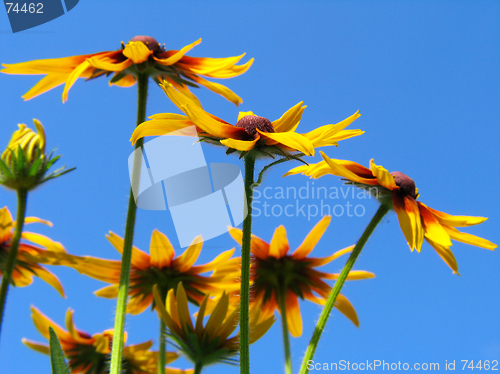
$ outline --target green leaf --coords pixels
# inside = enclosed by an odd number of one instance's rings
[[[17,175],[21,174],[19,173],[24,170],[26,166],[26,159],[22,148],[19,146],[17,154],[17,158],[16,173]]]
[[[38,172],[40,166],[43,160],[42,158],[38,158],[32,165],[30,170],[29,172],[29,176],[35,176]]]
[[[45,166],[45,170],[47,170],[57,161],[58,161],[61,156],[59,155],[55,157],[50,159],[50,156],[49,159],[48,163]]]
[[[52,374],[71,374],[67,366],[65,359],[64,354],[58,339],[52,327],[49,327],[50,339],[50,351],[52,370]]]
[[[11,179],[13,178],[13,176],[8,167],[3,160],[0,159],[0,168],[2,173],[6,178]]]

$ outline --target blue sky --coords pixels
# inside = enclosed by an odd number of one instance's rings
[[[60,18],[29,30],[12,35],[6,13],[0,12],[1,64],[114,50],[136,35],[151,35],[170,49],[179,49],[201,37],[204,41],[189,53],[193,56],[224,57],[247,53],[244,61],[253,56],[256,62],[246,74],[223,82],[245,100],[239,108],[203,88],[195,91],[206,110],[230,122],[236,121],[238,110],[250,111],[273,120],[301,100],[307,105],[298,131],[306,132],[324,124],[336,123],[359,110],[362,115],[351,127],[366,130],[364,135],[341,142],[339,147],[322,149],[328,156],[367,164],[371,158],[391,171],[401,171],[415,179],[422,201],[433,208],[452,214],[487,216],[488,222],[463,230],[498,243],[500,214],[496,188],[500,184],[499,165],[499,27],[500,5],[496,2],[449,1],[429,2],[364,1],[212,2],[101,2],[86,0]],[[454,361],[462,368],[461,360],[498,360],[500,356],[499,288],[500,280],[498,253],[458,243],[452,246],[462,277],[455,276],[426,242],[421,253],[410,252],[399,227],[394,211],[387,216],[367,244],[354,268],[376,272],[376,279],[348,283],[343,291],[356,308],[361,324],[359,330],[334,310],[314,360],[320,362],[382,360],[409,364]],[[106,79],[79,80],[70,91],[68,103],[61,104],[61,87],[26,102],[20,98],[41,77],[0,75],[1,147],[5,146],[17,123],[32,123],[32,117],[40,120],[46,128],[49,150],[56,147],[65,165],[78,167],[76,171],[30,194],[27,214],[52,220],[54,228],[30,225],[30,231],[43,233],[64,244],[69,253],[117,259],[118,254],[104,237],[109,230],[123,236],[128,195],[127,159],[132,149],[128,140],[135,124],[136,88],[109,87]],[[62,325],[67,307],[74,308],[77,328],[93,334],[113,327],[115,301],[95,297],[92,292],[105,285],[64,268],[52,268],[66,288],[67,300],[38,278],[29,287],[10,290],[0,349],[3,373],[50,373],[49,358],[24,347],[20,338],[43,341],[30,319],[31,304]],[[324,202],[331,205],[362,204],[365,213],[360,217],[336,217],[312,254],[319,258],[356,242],[379,205],[374,199],[341,198]],[[286,225],[291,248],[296,248],[320,217],[266,216],[254,219],[254,233],[268,242],[277,226]],[[257,373],[282,371],[283,362],[280,323],[251,348],[252,371]],[[157,227],[175,243],[176,238],[169,212],[138,211],[136,246],[147,251],[152,231]],[[155,314],[149,311],[126,319],[129,343],[157,340],[158,321]],[[292,340],[293,365],[296,372],[320,312],[319,306],[306,302],[300,303],[304,324],[303,337]],[[264,187],[312,188],[312,181],[300,176],[281,178],[295,163],[284,163],[267,174]],[[160,89],[150,84],[147,114],[178,111]],[[206,242],[198,263],[206,263],[222,251],[236,246],[228,234]],[[236,157],[226,157],[222,149],[207,146],[203,148],[208,162],[229,162],[244,167]],[[340,179],[328,175],[314,182],[314,187],[342,187]],[[15,193],[1,189],[0,204],[15,211]],[[237,373],[238,368],[222,366],[206,368],[206,373]],[[323,267],[328,272],[341,271],[344,258]],[[272,198],[267,203],[282,206],[297,201]],[[307,205],[320,205],[320,199],[309,197],[298,202]],[[173,366],[189,368],[188,362],[179,359]],[[317,163],[319,155],[306,161]]]

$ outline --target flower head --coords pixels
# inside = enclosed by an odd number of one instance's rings
[[[54,265],[63,264],[64,261],[57,261],[61,255],[65,255],[65,249],[61,244],[52,240],[47,237],[40,234],[28,232],[23,232],[21,238],[22,238],[40,246],[23,243],[19,245],[16,261],[12,276],[12,284],[19,287],[24,287],[30,285],[33,280],[33,275],[37,276],[53,287],[64,297],[64,291],[57,277],[52,273],[40,265],[40,263],[49,263]],[[3,273],[10,248],[12,238],[15,225],[10,212],[6,206],[0,210],[0,275]],[[52,226],[51,222],[34,217],[27,217],[24,222],[25,224],[37,222]]]
[[[213,294],[220,293],[227,287],[234,287],[231,280],[234,276],[230,274],[205,276],[201,274],[212,271],[222,263],[227,262],[234,253],[234,249],[222,253],[209,263],[202,265],[194,266],[202,248],[202,239],[198,236],[182,255],[175,257],[174,248],[166,236],[155,229],[152,235],[149,255],[137,248],[133,247],[132,254],[129,293],[130,298],[127,307],[127,312],[134,314],[142,313],[153,301],[152,288],[156,285],[164,297],[170,289],[176,289],[179,282],[183,283],[190,301],[199,304],[203,301],[205,294],[209,292]],[[90,257],[75,258],[77,263],[75,268],[80,272],[93,278],[113,284],[95,292],[97,296],[112,298],[117,297],[121,266],[121,262]],[[107,238],[120,253],[123,251],[124,242],[122,238],[111,232]],[[238,270],[235,266],[234,273]]]
[[[66,330],[48,318],[36,308],[32,306],[32,319],[37,329],[45,338],[49,340],[49,326],[53,329],[58,338],[63,351],[68,359],[68,364],[72,374],[104,374],[109,373],[108,363],[113,337],[113,329],[91,335],[77,329],[73,321],[73,311],[68,309],[65,320]],[[158,352],[150,351],[153,342],[149,341],[135,345],[128,345],[123,348],[123,374],[157,374]],[[36,351],[46,354],[50,354],[49,345],[23,339],[23,343]],[[165,373],[171,374],[192,373],[191,369],[187,371],[176,369],[167,368]],[[167,352],[167,364],[173,361],[179,356],[173,352]]]
[[[163,82],[162,88],[171,100],[185,115],[165,113],[153,115],[150,120],[139,125],[132,135],[131,140],[134,144],[138,139],[148,136],[156,136],[161,135],[195,125],[199,136],[202,140],[227,147],[229,152],[237,151],[243,153],[253,150],[258,151],[262,156],[286,155],[292,152],[299,152],[305,155],[314,155],[315,148],[330,145],[337,145],[338,141],[362,134],[362,130],[343,130],[361,115],[357,112],[336,125],[325,125],[307,133],[301,134],[296,132],[303,112],[306,107],[301,101],[284,113],[282,117],[272,122],[251,112],[239,112],[238,121],[233,125],[203,110],[198,102],[194,100],[168,82]]]
[[[172,339],[178,344],[181,351],[193,362],[197,365],[204,366],[219,362],[231,363],[230,357],[236,355],[239,350],[239,333],[234,336],[230,337],[238,325],[239,308],[230,308],[228,294],[224,293],[220,296],[207,322],[203,326],[203,319],[207,315],[206,311],[209,295],[206,295],[201,304],[195,322],[192,321],[188,307],[188,298],[182,283],[178,284],[175,294],[172,288],[168,293],[165,305],[155,287],[154,294],[158,312],[168,328]],[[257,310],[251,313],[250,324],[250,344],[254,343],[265,334],[275,321],[274,316],[261,318]]]
[[[277,308],[281,313],[279,296],[285,295],[287,323],[291,334],[295,337],[302,335],[302,321],[299,307],[298,298],[304,299],[323,305],[330,292],[331,288],[323,279],[337,279],[339,274],[333,274],[317,271],[315,267],[326,265],[342,255],[351,252],[354,246],[340,250],[325,258],[317,258],[307,257],[314,248],[326,230],[331,220],[331,216],[325,216],[310,232],[299,247],[292,254],[288,254],[289,246],[285,228],[281,226],[276,229],[270,244],[255,236],[251,238],[251,251],[254,257],[252,268],[253,277],[252,296],[252,304],[261,311],[263,316],[273,315]],[[354,324],[359,325],[357,316],[353,307],[345,296],[339,295],[335,304],[339,311],[348,317]],[[351,271],[346,279],[351,280],[373,278],[375,274],[364,271]],[[232,228],[229,233],[238,243],[242,244],[242,233],[240,229]]]
[[[237,105],[243,101],[240,97],[223,85],[206,80],[202,76],[213,78],[229,78],[237,76],[247,71],[253,63],[253,59],[242,65],[236,65],[244,55],[225,58],[217,58],[191,57],[184,55],[202,41],[200,39],[180,50],[165,50],[154,38],[147,36],[136,36],[118,50],[62,58],[38,60],[14,64],[3,64],[4,68],[1,72],[9,74],[47,75],[25,94],[23,98],[28,100],[65,83],[63,94],[63,103],[67,100],[68,91],[78,78],[93,79],[104,75],[108,76],[114,74],[109,84],[125,87],[134,85],[138,74],[145,73],[157,81],[164,80],[170,82],[192,98],[197,100],[190,92],[188,86],[197,87],[201,85],[218,94]]]
[[[370,162],[370,169],[351,161],[331,159],[322,153],[324,161],[306,166],[301,166],[293,169],[284,175],[304,174],[313,178],[318,178],[327,174],[331,174],[339,176],[361,188],[367,189],[380,198],[383,203],[391,204],[396,212],[401,229],[411,250],[416,249],[419,253],[424,239],[435,249],[438,254],[454,272],[458,274],[458,268],[456,260],[450,248],[452,246],[451,239],[461,242],[492,250],[498,246],[485,239],[466,233],[461,232],[455,227],[466,227],[484,222],[488,218],[467,216],[454,216],[433,209],[418,201],[419,194],[414,182],[411,178],[398,171],[390,173],[384,168],[375,164],[373,158]]]
[[[34,124],[38,132],[36,132],[29,128],[24,124],[19,124],[19,129],[14,132],[6,148],[2,154],[0,160],[0,183],[9,188],[30,190],[47,181],[53,179],[66,173],[74,169],[64,170],[64,166],[48,175],[48,171],[53,164],[58,160],[60,156],[52,158],[52,152],[49,156],[45,154],[45,143],[46,145],[45,131],[40,121],[34,118]]]

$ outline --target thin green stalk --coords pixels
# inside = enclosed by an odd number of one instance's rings
[[[9,286],[11,282],[12,274],[15,266],[17,255],[25,218],[28,192],[22,188],[17,191],[18,204],[15,230],[11,241],[10,248],[5,268],[3,272],[2,280],[0,288],[0,335],[2,326],[6,300]]]
[[[163,318],[160,318],[160,327],[159,346],[159,350],[158,369],[157,373],[160,374],[165,374],[166,358],[166,340],[165,331],[166,327]]]
[[[196,363],[195,366],[194,370],[194,374],[200,374],[202,370],[203,366],[203,364],[201,363]]]
[[[286,291],[285,289],[279,293],[278,300],[279,304],[281,313],[282,327],[284,348],[285,358],[285,374],[292,374],[292,366],[290,345],[288,323],[287,325],[286,302]]]
[[[249,341],[249,293],[250,271],[250,252],[252,213],[253,190],[252,186],[254,182],[255,156],[252,152],[246,154],[245,159],[245,181],[244,179],[247,208],[247,215],[243,222],[242,253],[241,279],[240,316],[240,374],[250,374]]]
[[[133,193],[131,188],[130,192],[127,216],[122,257],[121,271],[116,311],[110,370],[110,374],[121,374],[122,355],[122,351],[124,343],[124,330],[129,280],[132,250],[136,213],[136,206]],[[144,74],[139,74],[137,78],[138,90],[138,98],[137,125],[145,121],[146,115],[146,110],[148,83],[148,76]],[[132,181],[137,180],[140,172],[140,159],[135,158],[132,175]],[[136,149],[142,146],[143,140],[142,138],[136,142]]]
[[[335,303],[336,299],[342,288],[348,275],[361,251],[376,227],[385,215],[390,209],[390,205],[382,203],[378,210],[363,233],[360,239],[355,246],[352,252],[334,286],[330,293],[314,331],[301,365],[300,374],[306,374],[309,372],[308,363],[312,359],[329,316]]]

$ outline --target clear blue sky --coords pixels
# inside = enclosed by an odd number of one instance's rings
[[[245,75],[222,82],[245,99],[240,108],[274,120],[300,100],[308,105],[298,130],[305,132],[328,123],[336,123],[360,109],[362,116],[352,126],[367,131],[363,136],[341,142],[338,148],[323,148],[330,157],[351,160],[367,165],[371,157],[389,170],[400,170],[415,179],[425,204],[448,213],[487,216],[489,221],[465,231],[499,243],[499,160],[500,6],[498,2],[449,1],[429,2],[364,1],[198,2],[102,2],[86,0],[60,18],[30,30],[11,34],[6,13],[0,10],[0,63],[12,63],[113,50],[136,35],[151,35],[170,49],[178,49],[202,37],[204,42],[189,53],[194,56],[223,57],[245,53],[256,61]],[[461,369],[460,360],[500,360],[499,283],[499,253],[458,243],[452,245],[462,277],[455,276],[426,242],[421,253],[410,253],[393,211],[369,240],[355,268],[376,272],[377,279],[348,283],[343,292],[357,309],[361,325],[359,330],[335,311],[329,321],[315,362],[383,360],[387,362],[418,363],[457,361],[457,370]],[[128,192],[127,157],[133,149],[128,141],[135,122],[136,88],[109,87],[104,77],[90,82],[78,81],[69,92],[69,102],[61,104],[61,86],[26,103],[20,97],[40,79],[35,76],[0,75],[1,147],[5,146],[16,124],[38,118],[46,127],[49,149],[56,147],[66,165],[78,167],[76,171],[30,194],[28,215],[52,220],[53,229],[31,224],[30,229],[62,242],[70,253],[118,259],[118,254],[103,236],[110,230],[123,236]],[[2,373],[50,373],[49,358],[24,347],[21,338],[43,341],[30,319],[29,305],[33,305],[62,325],[67,307],[74,308],[76,327],[92,334],[113,327],[115,300],[97,298],[91,293],[105,284],[80,275],[71,269],[52,267],[68,293],[65,300],[37,277],[31,287],[11,289],[0,350]],[[363,217],[336,217],[312,255],[325,256],[356,241],[378,206],[376,200],[341,199],[324,203],[364,205]],[[254,373],[280,372],[284,366],[279,322],[250,350]],[[262,217],[254,219],[254,233],[268,242],[279,224],[286,226],[291,247],[296,248],[320,217]],[[157,228],[176,241],[169,212],[138,211],[136,244],[147,251],[152,230]],[[158,338],[157,315],[148,311],[127,319],[130,344]],[[303,302],[304,336],[292,340],[293,362],[296,372],[321,309],[313,303]],[[236,121],[238,108],[204,88],[195,91],[206,110],[228,121]],[[294,163],[273,168],[264,185],[306,187],[309,180],[300,176],[280,178]],[[147,113],[178,112],[159,88],[150,85]],[[227,234],[206,243],[199,262],[204,263],[235,245]],[[220,148],[204,147],[208,162],[230,162],[243,166],[236,157],[227,157]],[[15,211],[15,193],[0,189],[0,205]],[[314,186],[341,187],[339,178],[328,176],[316,181]],[[206,368],[206,373],[238,373],[238,368],[221,366]],[[332,273],[341,270],[344,258],[322,268]],[[272,199],[267,203],[284,206],[295,201]],[[320,199],[301,199],[300,204],[320,204]],[[185,361],[177,361],[175,366],[190,367]]]

